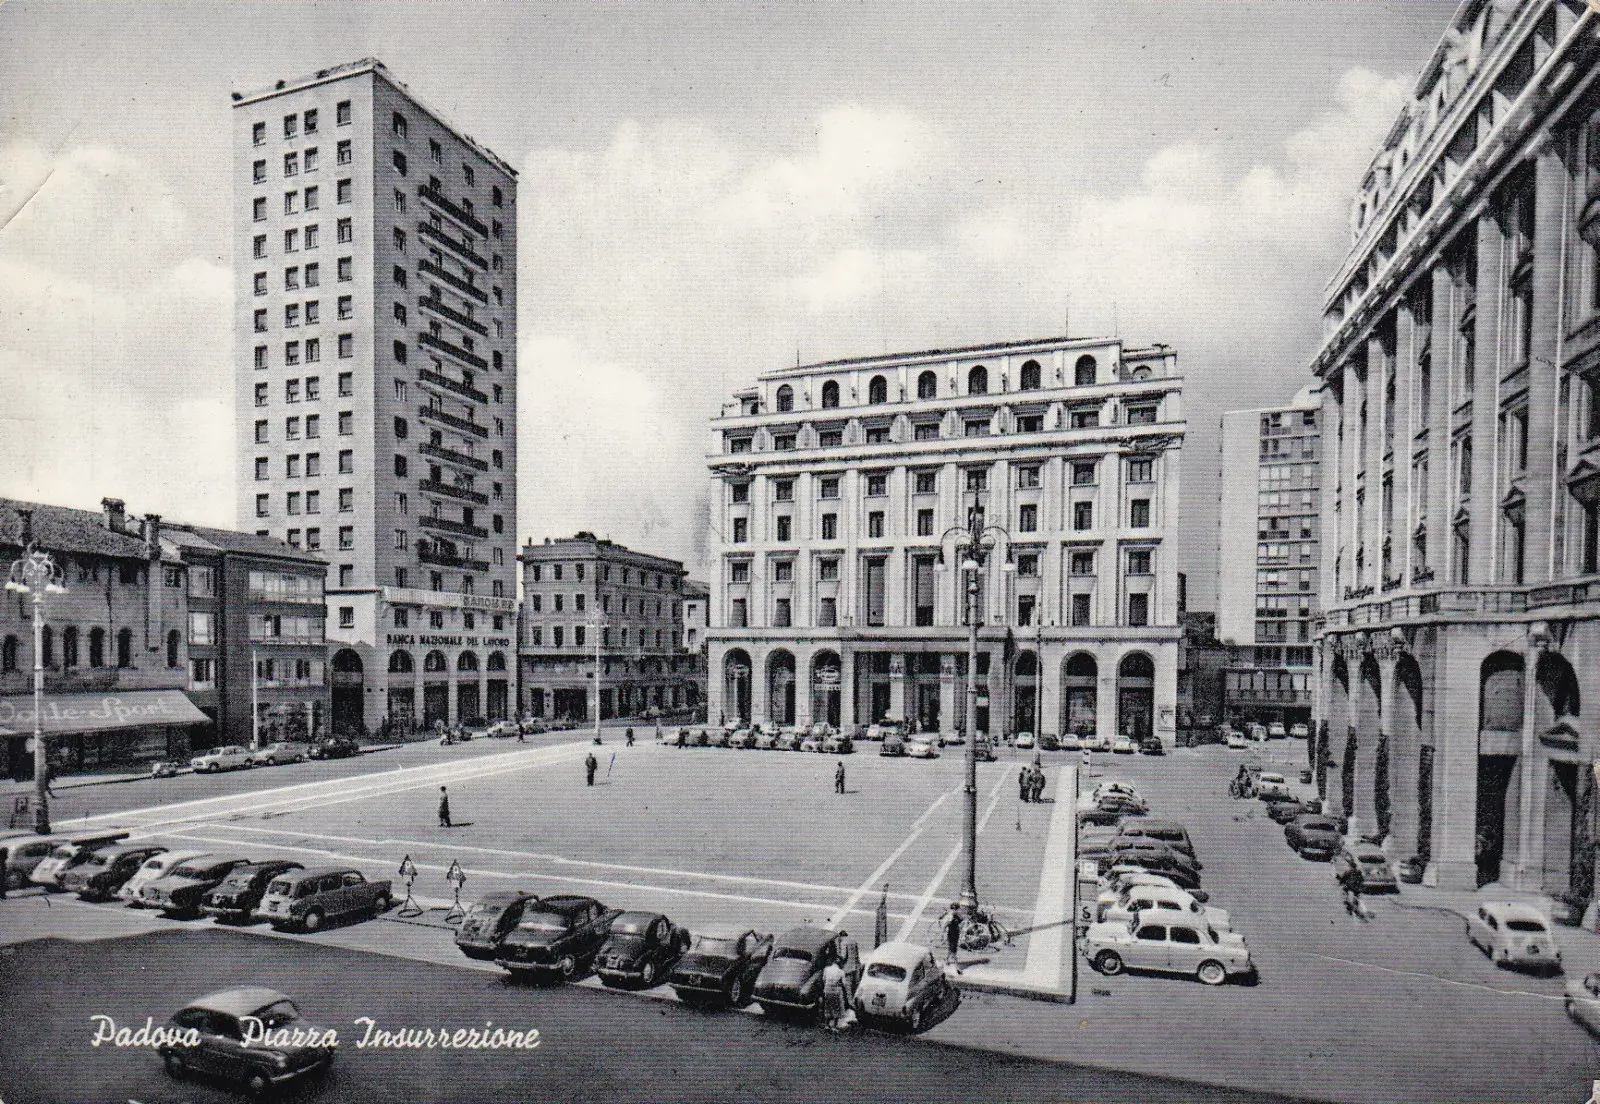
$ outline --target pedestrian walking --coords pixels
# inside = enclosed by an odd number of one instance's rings
[[[948,910],[936,922],[944,928],[947,952],[945,962],[946,966],[954,965],[957,973],[961,972],[958,957],[962,920],[962,911],[959,902],[952,902]]]
[[[446,786],[441,785],[438,809],[439,826],[448,828],[452,826],[449,799]]]
[[[1030,784],[1030,800],[1034,803],[1041,803],[1045,782],[1044,773],[1039,765],[1035,764],[1031,769]]]
[[[47,763],[44,768],[43,781],[44,791],[46,795],[53,798],[56,796],[53,791],[53,780],[55,776],[55,770],[53,765]]]
[[[845,794],[846,770],[842,760],[837,763],[834,778],[834,792],[837,794]]]
[[[625,746],[630,747],[634,746],[635,741],[633,731],[630,727],[626,732],[625,739]]]
[[[594,784],[598,763],[592,752],[586,756],[585,762],[586,778],[587,785],[592,787]]]
[[[1022,802],[1029,802],[1032,789],[1032,771],[1029,765],[1025,764],[1020,768],[1019,779],[1019,797]]]

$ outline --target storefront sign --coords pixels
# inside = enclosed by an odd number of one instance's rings
[[[207,718],[180,690],[157,690],[100,694],[44,695],[39,716],[41,730],[47,734],[79,733],[151,725],[181,725],[207,722]],[[0,698],[0,735],[23,735],[31,733],[34,727],[33,697]]]

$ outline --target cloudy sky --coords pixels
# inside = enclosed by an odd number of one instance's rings
[[[0,494],[94,508],[104,494],[127,498],[131,510],[233,525],[229,94],[373,55],[452,121],[520,168],[520,535],[537,539],[584,529],[703,565],[708,416],[758,372],[796,361],[1045,336],[1119,333],[1130,342],[1175,345],[1188,381],[1184,548],[1194,605],[1209,603],[1217,498],[1216,424],[1220,411],[1286,400],[1300,387],[1320,329],[1321,287],[1343,254],[1348,197],[1455,7],[1455,0],[1005,3],[574,3],[64,4],[10,0],[0,15]]]

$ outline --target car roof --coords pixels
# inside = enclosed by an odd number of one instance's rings
[[[1169,831],[1187,834],[1183,826],[1176,822],[1155,819],[1144,817],[1129,822],[1143,831]]]
[[[814,951],[819,950],[831,941],[838,934],[830,929],[814,926],[801,926],[785,932],[777,941],[778,947],[789,947]]]
[[[899,966],[909,969],[914,967],[931,955],[930,950],[923,946],[914,944],[897,942],[889,942],[880,945],[867,956],[866,963],[871,964],[881,963]]]
[[[257,986],[249,986],[217,991],[190,1002],[186,1007],[203,1009],[238,1016],[247,1015],[278,1001],[289,999],[285,994],[269,988]]]
[[[1536,907],[1527,903],[1505,901],[1507,902],[1490,902],[1483,906],[1486,910],[1506,919],[1535,919],[1543,923],[1547,922],[1543,913]]]
[[[156,845],[147,841],[133,844],[122,843],[97,849],[97,853],[104,855],[109,858],[115,858],[128,853],[146,851],[154,849],[163,850]]]
[[[539,902],[542,909],[563,914],[571,914],[599,904],[595,899],[586,896],[569,894],[562,894],[541,898]]]
[[[356,872],[356,868],[346,865],[339,866],[331,865],[324,865],[296,870],[285,871],[282,876],[290,878],[297,882],[308,878],[333,874],[342,874],[350,872]]]
[[[151,857],[152,860],[159,859],[168,865],[175,865],[179,863],[207,857],[213,853],[200,850],[186,851],[179,850],[175,851],[168,851]]]
[[[737,940],[748,934],[759,934],[750,928],[742,928],[731,926],[712,926],[693,932],[698,937],[703,937],[721,940]]]
[[[236,863],[245,863],[249,861],[245,856],[235,854],[233,855],[214,853],[207,853],[183,860],[185,863],[192,863],[204,859],[204,867],[212,867],[230,862]]]
[[[525,899],[538,900],[537,895],[527,891],[517,890],[506,890],[487,893],[478,898],[477,904],[492,904],[509,905]]]
[[[1259,775],[1259,779],[1265,781],[1276,781],[1281,782],[1286,781],[1284,774],[1275,772],[1263,772]]]

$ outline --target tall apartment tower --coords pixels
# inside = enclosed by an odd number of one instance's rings
[[[1174,741],[1177,673],[1179,452],[1185,431],[1176,353],[1169,348],[1125,349],[1119,341],[1055,338],[835,361],[765,372],[712,422],[714,564],[708,642],[709,718],[857,725],[894,717],[935,733],[964,728],[968,632],[958,528],[978,514],[996,545],[979,572],[976,728],[996,735],[1016,731],[1125,733]]]
[[[516,173],[503,160],[444,121],[370,58],[233,98],[235,206],[238,514],[240,528],[282,539],[329,560],[326,599],[334,730],[508,715],[514,703],[516,519]]]
[[[1320,394],[1308,386],[1287,406],[1224,413],[1221,420],[1221,501],[1218,556],[1219,583],[1216,634],[1230,648],[1224,681],[1223,720],[1236,725],[1252,723],[1310,724],[1315,619],[1319,614],[1320,524]]]

